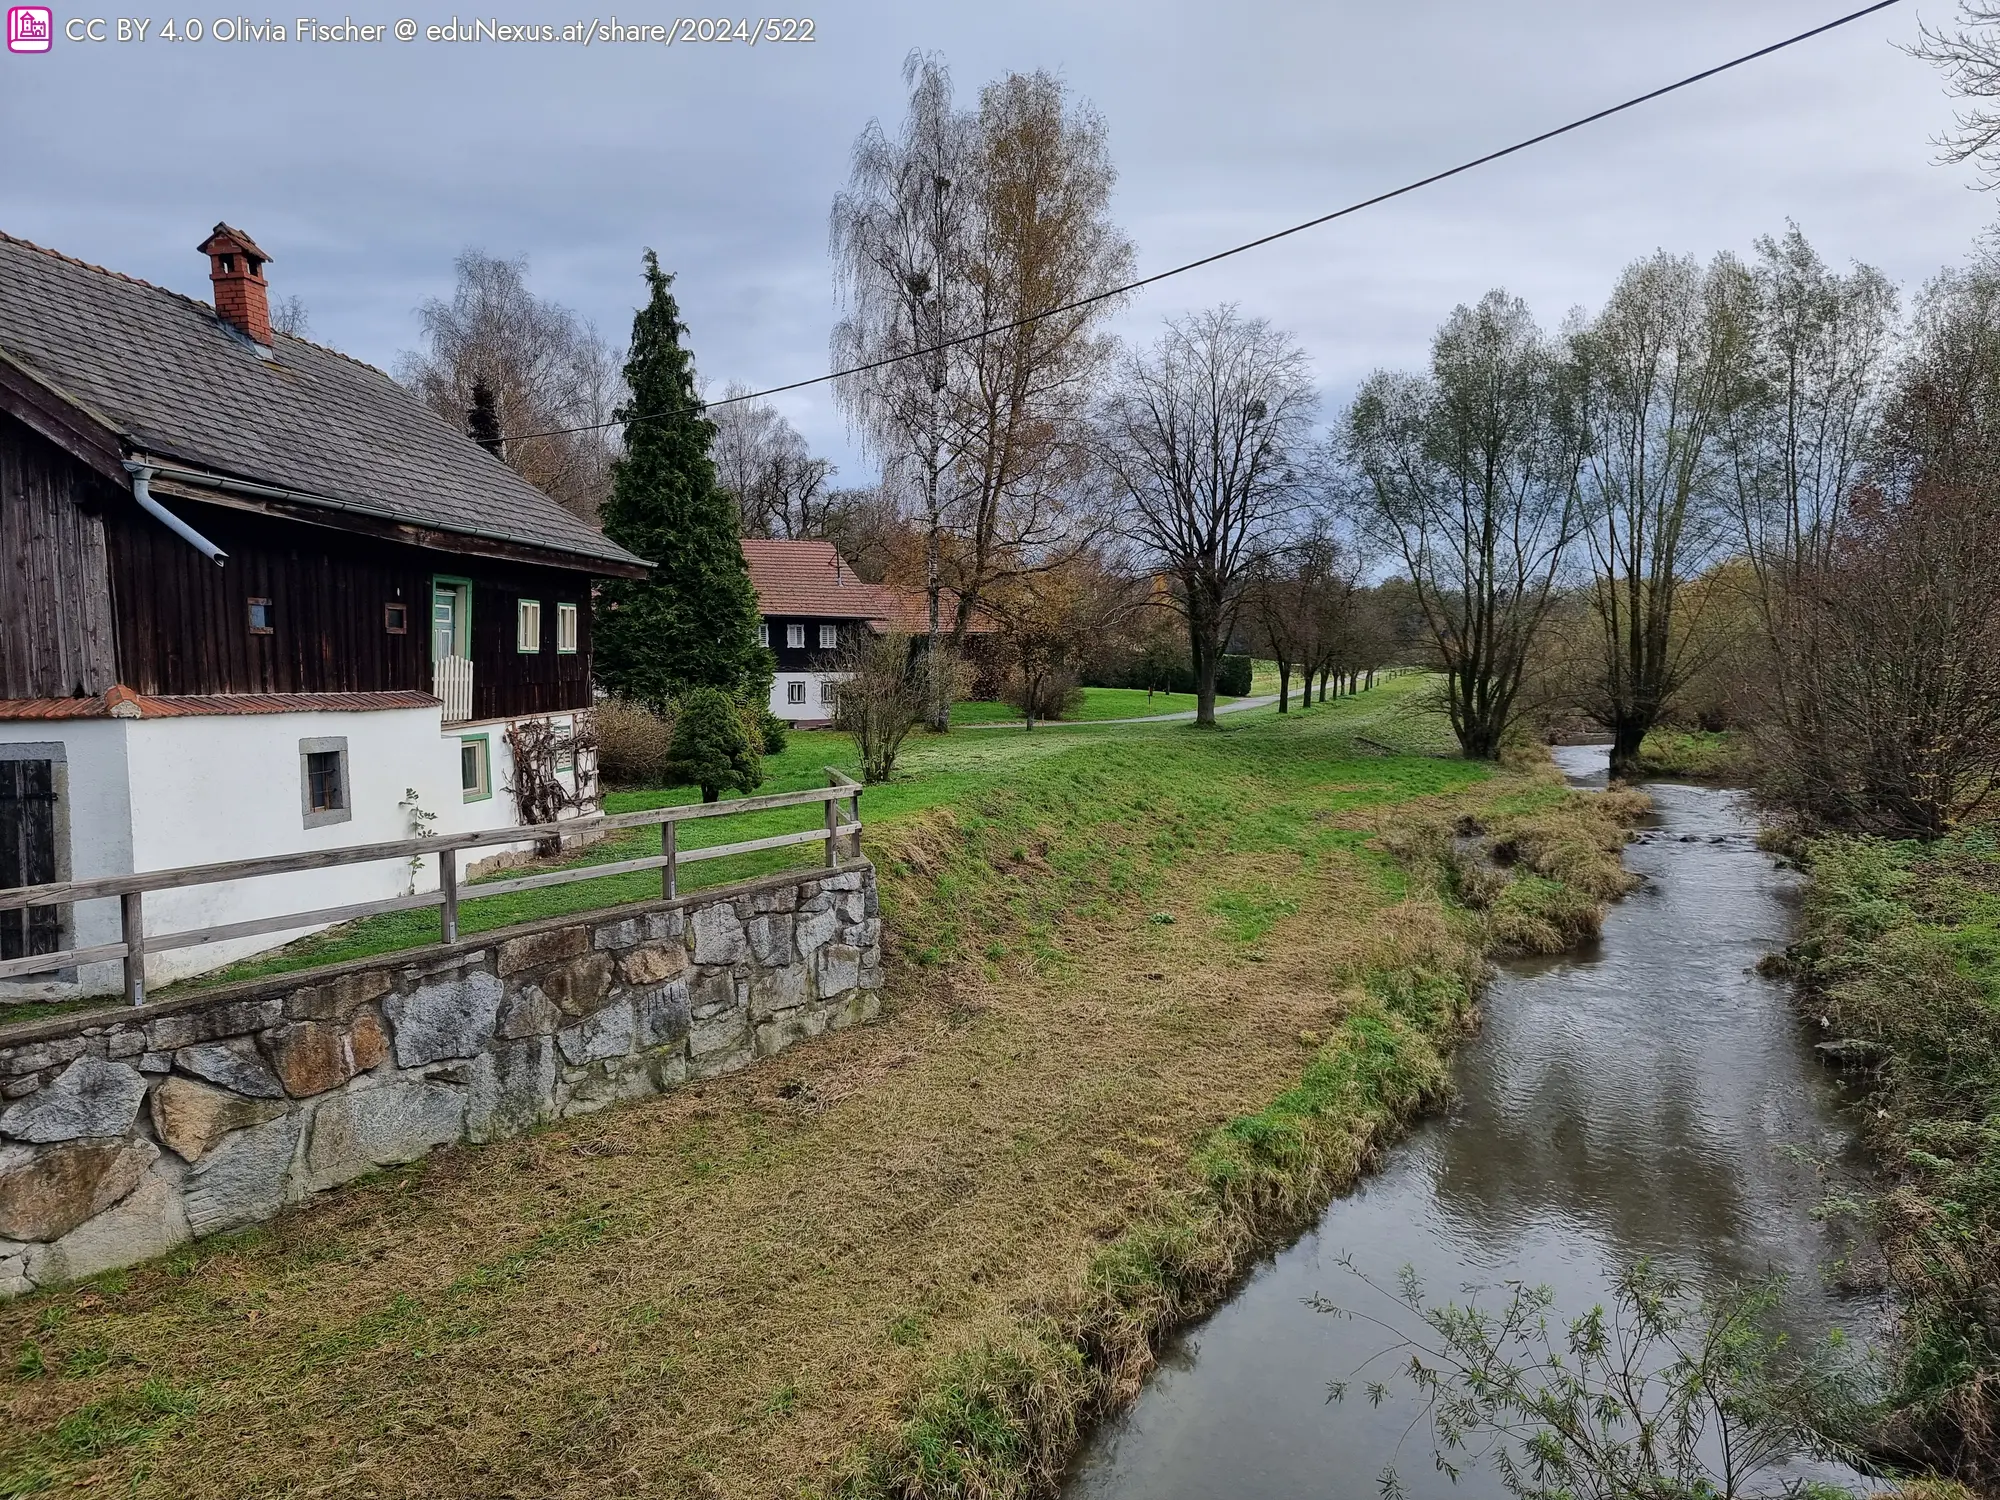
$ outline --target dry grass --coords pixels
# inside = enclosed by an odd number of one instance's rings
[[[1224,1295],[1252,1248],[1306,1220],[1442,1082],[1448,1037],[1464,1024],[1482,931],[1365,844],[1376,814],[1350,806],[1287,847],[1188,836],[1188,851],[1053,918],[1022,894],[1061,886],[1077,847],[1052,826],[1043,840],[1012,838],[988,885],[965,881],[966,821],[941,812],[883,835],[891,907],[923,899],[948,916],[902,923],[928,946],[900,953],[883,1023],[818,1041],[737,1075],[483,1149],[457,1149],[316,1201],[253,1233],[0,1310],[0,1350],[20,1353],[0,1382],[0,1495],[79,1490],[147,1496],[796,1496],[844,1484],[858,1493],[1022,1494],[1047,1485],[1084,1421],[1137,1388],[1161,1332]],[[1505,796],[1543,793],[1505,778],[1423,798],[1426,818],[1500,817]],[[1020,938],[939,966],[929,932],[971,930],[971,913]],[[1081,845],[1093,861],[1146,836],[1136,828]]]

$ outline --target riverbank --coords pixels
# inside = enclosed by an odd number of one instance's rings
[[[1301,1223],[1441,1086],[1444,1055],[1465,1026],[1493,919],[1460,902],[1462,818],[1511,843],[1517,866],[1489,891],[1535,911],[1618,839],[1608,804],[1567,794],[1551,771],[1369,753],[1357,740],[1400,744],[1417,733],[1388,689],[1305,714],[1247,714],[1209,734],[1171,726],[1084,732],[971,776],[953,796],[870,822],[894,952],[884,1022],[819,1040],[764,1066],[491,1147],[450,1151],[286,1214],[270,1227],[0,1311],[0,1495],[109,1484],[137,1496],[340,1491],[390,1496],[1026,1493],[1060,1463],[1079,1423],[1135,1386],[1162,1330],[1217,1298],[1255,1248]]]
[[[1975,829],[1933,845],[1828,837],[1805,844],[1800,859],[1811,879],[1800,942],[1791,950],[1809,1020],[1872,1085],[1872,1137],[1892,1186],[1875,1207],[1893,1284],[1904,1302],[1892,1439],[1944,1471],[1986,1487],[2000,1477],[2000,1311],[1992,1290],[2000,1284],[2000,843],[1991,829]]]

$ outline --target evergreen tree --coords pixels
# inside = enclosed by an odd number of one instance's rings
[[[466,421],[467,434],[478,444],[497,456],[504,458],[502,434],[493,391],[483,378],[475,378],[471,391],[471,399]]]
[[[763,780],[759,755],[744,722],[744,715],[739,705],[719,689],[704,687],[689,692],[678,705],[673,739],[666,770],[672,784],[699,786],[704,803],[717,801],[722,790],[751,791]]]
[[[738,516],[733,498],[719,487],[710,449],[716,427],[702,414],[669,274],[649,249],[644,258],[649,299],[636,315],[625,374],[630,398],[617,414],[624,423],[624,453],[615,466],[612,494],[601,513],[606,536],[654,565],[647,579],[607,581],[593,627],[597,677],[612,694],[659,706],[696,688],[709,687],[751,701],[768,691],[772,658],[757,642],[758,606],[738,540]]]

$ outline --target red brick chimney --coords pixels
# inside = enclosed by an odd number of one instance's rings
[[[215,309],[219,317],[262,346],[269,346],[272,340],[267,285],[262,269],[269,257],[246,234],[220,222],[197,249],[210,257]]]

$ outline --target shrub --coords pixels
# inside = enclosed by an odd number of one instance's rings
[[[762,772],[757,746],[745,729],[741,705],[717,688],[700,688],[686,695],[678,704],[666,777],[674,784],[699,786],[703,802],[715,802],[724,790],[750,791],[762,782]]]
[[[765,756],[782,754],[789,743],[786,723],[764,707],[758,710],[758,734]]]
[[[597,766],[605,784],[626,787],[665,785],[674,732],[673,719],[626,700],[612,699],[601,703],[595,711],[597,730]]]

